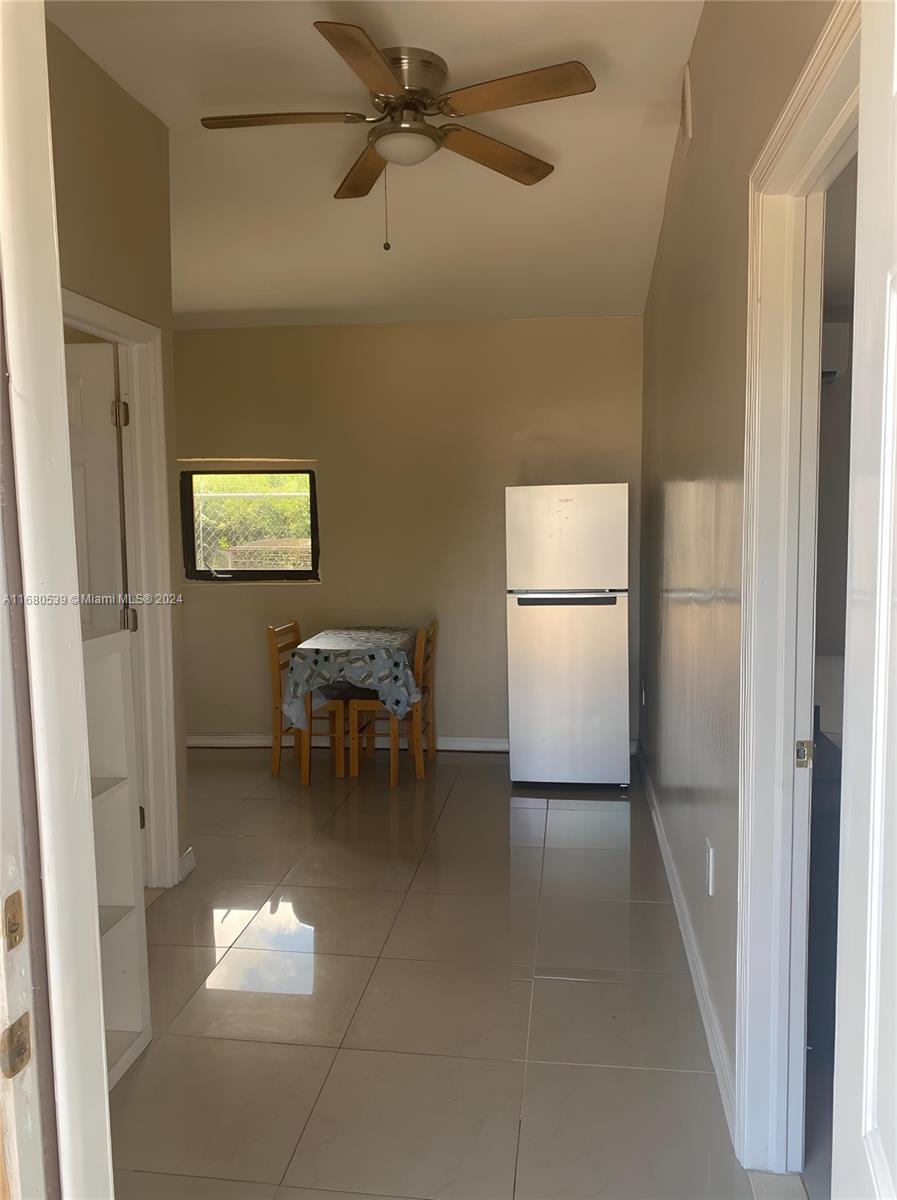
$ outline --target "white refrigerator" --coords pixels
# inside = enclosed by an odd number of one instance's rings
[[[628,569],[628,483],[508,487],[506,491],[507,605],[510,772],[513,781],[628,785],[630,777],[629,736]]]

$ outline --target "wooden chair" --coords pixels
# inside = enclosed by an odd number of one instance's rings
[[[399,747],[402,722],[408,723],[407,739],[409,751],[413,754],[416,780],[425,779],[424,746],[425,736],[428,756],[432,761],[436,756],[435,698],[434,694],[436,645],[439,623],[435,620],[425,629],[419,629],[416,634],[413,667],[414,680],[422,694],[420,700],[413,705],[401,721],[383,705],[379,699],[352,699],[349,703],[349,745],[350,777],[358,777],[361,739],[364,738],[366,747],[373,747],[378,722],[388,722],[390,745],[390,787],[397,787],[399,771]]]
[[[310,746],[312,733],[324,734],[331,744],[333,770],[337,778],[343,778],[345,773],[346,703],[341,699],[332,699],[312,712],[310,696],[306,698],[306,714],[310,717],[307,736],[290,724],[284,725],[282,706],[283,689],[282,674],[289,666],[292,652],[302,641],[299,621],[292,620],[278,627],[270,625],[266,627],[272,688],[272,775],[280,776],[282,738],[285,733],[293,732],[302,783],[308,784],[310,776]],[[326,730],[315,728],[315,722],[326,722]]]

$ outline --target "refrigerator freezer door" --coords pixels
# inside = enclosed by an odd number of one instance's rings
[[[628,586],[628,484],[602,484],[508,487],[506,491],[507,590],[626,590]]]
[[[508,596],[510,772],[514,781],[629,784],[629,764],[628,596],[544,595]]]

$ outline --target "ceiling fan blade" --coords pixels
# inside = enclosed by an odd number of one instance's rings
[[[546,177],[555,169],[552,165],[509,145],[470,129],[453,125],[441,126],[444,136],[442,145],[451,151],[526,185],[533,185]]]
[[[400,96],[404,94],[404,87],[381,52],[362,28],[351,24],[318,21],[313,24],[372,93],[388,96]]]
[[[580,62],[570,61],[489,81],[448,93],[440,97],[440,109],[450,116],[463,116],[591,92],[597,87],[589,70]]]
[[[368,195],[374,185],[386,166],[386,162],[371,146],[367,146],[353,164],[334,195],[336,199],[358,198]]]
[[[296,125],[326,123],[358,123],[367,120],[363,114],[347,112],[285,112],[281,113],[245,114],[205,117],[201,119],[201,124],[208,129],[213,129],[281,125]]]

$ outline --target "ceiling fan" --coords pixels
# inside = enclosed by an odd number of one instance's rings
[[[349,24],[319,21],[314,25],[369,90],[376,117],[354,112],[290,112],[204,117],[201,124],[209,129],[288,124],[341,123],[370,125],[366,146],[334,194],[337,199],[358,198],[368,194],[388,163],[415,166],[442,147],[528,186],[550,175],[553,165],[477,131],[452,123],[433,126],[426,118],[454,118],[591,92],[597,84],[583,63],[571,61],[492,80],[447,93],[442,92],[449,71],[444,60],[431,51],[410,47],[378,48],[362,28]]]

